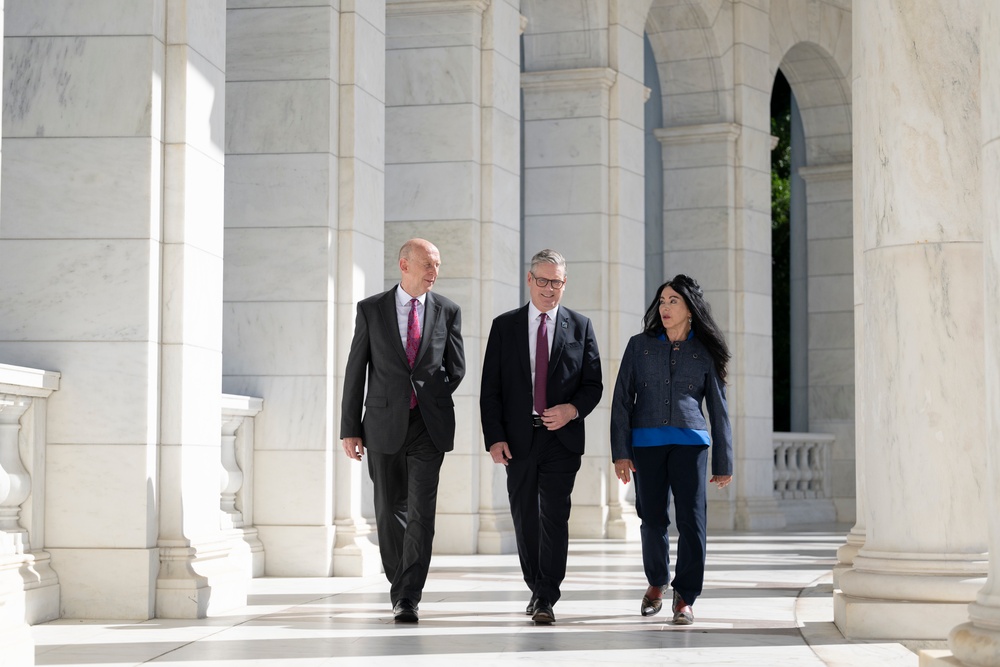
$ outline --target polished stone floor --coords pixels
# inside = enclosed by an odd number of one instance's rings
[[[831,568],[849,526],[827,526],[768,533],[715,533],[710,536],[705,592],[694,607],[697,622],[689,627],[671,626],[669,613],[643,619],[637,611],[645,585],[638,542],[573,540],[563,597],[555,607],[557,624],[535,627],[523,611],[528,598],[515,555],[435,556],[420,610],[419,625],[394,625],[388,600],[385,577],[310,579],[254,579],[247,606],[230,614],[203,620],[153,620],[142,622],[61,620],[33,627],[37,665],[127,666],[149,663],[195,667],[360,665],[364,666],[497,665],[525,664],[802,666],[841,665],[917,666],[917,654],[898,643],[845,641],[832,623]]]

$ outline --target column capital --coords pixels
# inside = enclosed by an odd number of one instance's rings
[[[538,92],[544,92],[556,90],[588,90],[596,88],[610,89],[615,82],[618,73],[611,68],[601,67],[594,68],[584,68],[527,72],[521,73],[521,87],[527,91]]]
[[[654,129],[654,135],[660,142],[664,146],[711,142],[734,142],[741,135],[741,126],[734,123],[713,123],[709,124],[701,124],[677,126]]]

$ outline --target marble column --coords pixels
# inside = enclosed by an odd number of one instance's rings
[[[338,156],[336,162],[339,177],[336,198],[339,203],[337,210],[336,298],[334,347],[336,355],[334,438],[339,436],[339,413],[344,379],[343,374],[349,354],[358,301],[382,290],[385,210],[385,90],[386,54],[385,49],[386,9],[384,0],[365,3],[341,4],[339,40],[339,101]],[[336,539],[334,547],[333,574],[337,576],[358,576],[381,570],[381,560],[375,542],[373,493],[366,463],[360,464],[345,457],[338,440],[334,446],[334,488]]]
[[[219,3],[202,3],[195,18],[180,3],[142,0],[112,7],[44,0],[6,4],[3,192],[0,235],[0,298],[10,315],[0,322],[0,356],[10,363],[61,370],[64,384],[48,406],[47,485],[61,491],[46,498],[46,546],[61,583],[61,606],[64,617],[148,619],[157,612],[157,588],[178,585],[198,598],[180,614],[201,614],[210,594],[194,563],[212,547],[193,546],[195,533],[209,542],[218,534],[218,427],[221,320],[218,307],[221,288],[222,101],[221,80],[224,37]],[[199,461],[211,460],[212,476],[199,473]],[[211,507],[212,526],[197,518]],[[218,603],[234,600],[220,588]]]
[[[852,213],[852,165],[847,163],[817,165],[801,168],[800,173],[806,185],[807,200],[808,314],[808,431],[835,435],[831,457],[832,488],[826,489],[827,497],[810,512],[810,519],[817,522],[852,521],[855,517],[855,440],[854,369],[855,357],[853,276],[854,272]]]
[[[230,558],[232,543],[221,531],[219,474],[222,452],[219,434],[222,364],[222,271],[225,108],[225,4],[223,0],[196,3],[167,0],[166,8],[166,44],[163,89],[164,100],[162,253],[159,439],[159,572],[157,578],[155,611],[158,618],[200,618],[245,605],[249,579]]]
[[[985,288],[985,349],[984,366],[991,371],[986,374],[986,466],[984,498],[986,506],[993,509],[988,513],[990,563],[987,581],[968,608],[969,620],[951,629],[948,644],[957,660],[968,667],[986,667],[1000,664],[1000,511],[1000,435],[1000,341],[1000,209],[993,189],[1000,178],[1000,46],[1000,7],[991,2],[984,2],[978,42],[981,56],[982,144],[982,199]]]
[[[980,159],[982,146],[978,40],[982,3],[970,2],[955,6],[920,0],[902,11],[881,3],[855,3],[852,32],[857,41],[854,104],[856,161],[864,238],[864,432],[867,516],[866,539],[851,568],[840,575],[841,592],[835,596],[835,622],[848,638],[944,639],[949,629],[968,618],[968,605],[982,586],[987,567],[988,490],[985,410],[982,215]]]
[[[224,388],[229,393],[261,397],[266,407],[255,420],[254,522],[266,551],[265,572],[277,576],[363,575],[381,567],[366,514],[367,470],[344,456],[339,440],[339,394],[352,332],[357,301],[382,289],[383,158],[382,151],[384,76],[384,3],[316,2],[294,6],[272,0],[230,0],[227,21],[227,100]]]
[[[505,476],[486,455],[482,440],[478,406],[482,354],[493,316],[518,306],[519,180],[519,98],[518,94],[520,13],[512,0],[388,0],[386,46],[386,216],[385,287],[398,282],[397,250],[406,239],[416,236],[428,239],[441,250],[442,265],[436,291],[461,305],[467,374],[455,395],[457,424],[454,450],[446,455],[441,473],[434,550],[439,553],[507,552],[515,547],[506,499]]]

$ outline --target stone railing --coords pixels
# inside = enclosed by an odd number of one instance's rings
[[[264,571],[264,548],[253,525],[253,484],[247,482],[253,478],[254,430],[254,419],[262,410],[263,400],[259,398],[223,394],[222,399],[221,424],[221,466],[220,489],[221,529],[234,536],[232,557],[238,561],[240,569],[250,577],[262,576]]]
[[[58,578],[50,565],[50,556],[44,549],[46,417],[48,397],[59,388],[60,374],[53,372],[0,364],[0,647],[0,657],[11,660],[10,664],[34,664],[34,648],[28,625],[59,618],[60,588]]]
[[[774,464],[773,477],[775,497],[781,500],[826,498],[830,497],[831,468],[830,459],[834,436],[829,434],[805,433],[773,433]]]

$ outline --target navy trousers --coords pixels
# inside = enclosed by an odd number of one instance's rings
[[[665,586],[668,582],[680,595],[691,606],[702,592],[706,555],[706,498],[708,445],[667,445],[650,447],[634,447],[634,454],[637,514],[641,520],[641,538],[644,569],[649,586]],[[671,493],[674,499],[676,523],[679,537],[674,578],[670,582],[670,568],[668,531],[669,523],[668,510]]]

